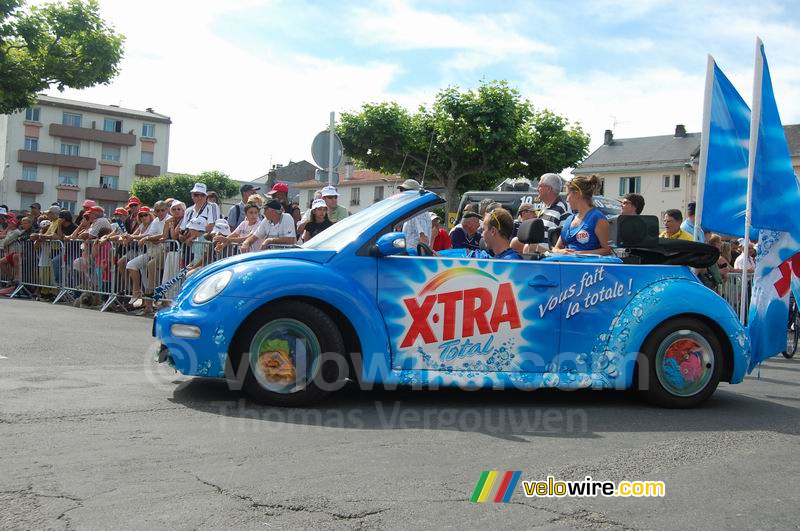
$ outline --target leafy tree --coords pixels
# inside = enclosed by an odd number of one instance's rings
[[[432,182],[445,188],[449,211],[456,211],[460,193],[472,189],[489,189],[507,177],[525,176],[535,178],[546,172],[559,172],[583,159],[587,153],[589,138],[578,124],[571,124],[567,119],[548,110],[537,110],[505,82],[481,83],[476,90],[461,91],[453,86],[439,91],[431,108],[421,106],[415,114],[393,102],[363,105],[359,112],[342,112],[338,131],[346,153],[367,168],[390,173],[397,173],[420,180],[425,172],[426,185]]]
[[[122,58],[124,37],[115,33],[100,17],[96,0],[69,0],[66,4],[52,3],[32,7],[26,12],[22,10],[25,0],[0,0],[0,114],[8,114],[34,104],[36,93],[55,85],[60,91],[67,87],[79,89],[102,83],[107,84],[118,72],[118,64]]]
[[[196,182],[205,183],[208,191],[216,191],[220,198],[230,197],[238,193],[239,185],[225,174],[218,171],[207,171],[199,175],[179,174],[172,174],[151,178],[140,178],[134,181],[131,192],[139,198],[143,204],[152,205],[157,201],[171,197],[183,201],[188,205],[191,204],[191,190]]]

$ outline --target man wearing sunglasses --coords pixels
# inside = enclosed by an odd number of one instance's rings
[[[203,218],[206,226],[206,230],[210,231],[217,219],[221,218],[218,204],[208,201],[207,190],[205,183],[195,183],[191,193],[193,205],[185,211],[184,217],[180,226],[181,230],[184,230],[189,222],[195,218]]]

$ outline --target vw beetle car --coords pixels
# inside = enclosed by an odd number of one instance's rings
[[[664,265],[677,263],[697,249],[662,252],[660,244],[641,253],[640,263],[609,257],[530,257],[525,260],[489,260],[450,256],[426,256],[406,248],[401,233],[392,232],[397,223],[444,201],[428,191],[408,191],[393,196],[337,223],[302,246],[238,255],[209,265],[188,279],[172,307],[157,313],[153,332],[163,345],[157,357],[185,375],[225,379],[244,388],[257,401],[290,407],[318,400],[348,377],[363,385],[482,388],[640,389],[652,403],[670,407],[692,407],[708,399],[720,381],[739,383],[750,368],[750,342],[731,308],[716,294],[702,285],[687,265]]]

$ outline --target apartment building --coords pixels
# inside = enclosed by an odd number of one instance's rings
[[[3,170],[0,182],[0,202],[13,210],[25,210],[35,201],[45,206],[57,201],[62,208],[77,212],[85,199],[92,199],[109,211],[126,203],[134,177],[159,176],[167,170],[171,118],[148,109],[143,111],[40,95],[35,105],[18,113],[0,116],[0,163]]]

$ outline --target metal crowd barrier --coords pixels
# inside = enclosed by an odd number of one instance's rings
[[[730,272],[721,287],[720,294],[732,307],[738,315],[741,301],[742,276],[741,272]],[[746,315],[749,308],[753,274],[751,271],[748,275],[748,279],[746,309]]]
[[[52,263],[53,257],[63,251],[63,242],[56,240],[28,240],[14,243],[14,279],[17,283],[16,289],[10,294],[11,299],[22,293],[30,297],[34,296],[32,290],[45,294],[49,289],[55,297],[59,287],[53,276]]]
[[[127,312],[125,303],[135,299],[150,300],[156,287],[179,277],[164,294],[162,301],[170,302],[180,290],[187,270],[192,271],[216,261],[239,253],[239,244],[216,245],[204,239],[186,244],[173,240],[142,244],[134,242],[90,240],[40,241],[16,242],[0,252],[0,264],[5,256],[16,252],[15,267],[0,265],[0,283],[7,285],[16,282],[17,286],[10,297],[15,297],[22,293],[31,297],[37,289],[42,293],[52,289],[54,304],[64,300],[76,300],[84,293],[94,294],[102,300],[100,311],[106,311],[112,304]]]

